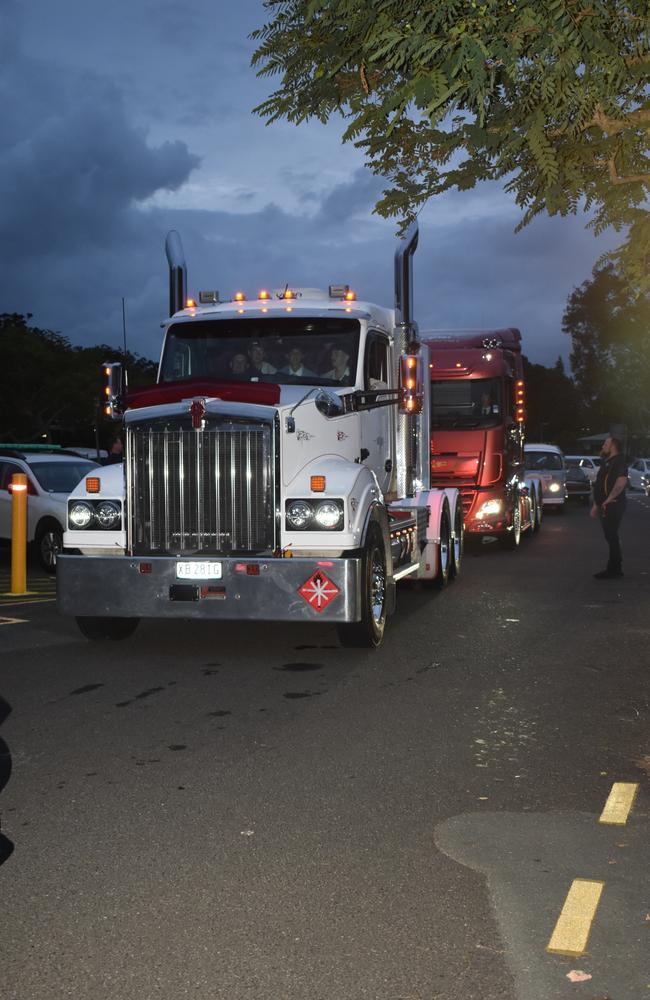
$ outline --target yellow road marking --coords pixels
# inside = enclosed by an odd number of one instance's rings
[[[56,601],[56,597],[50,598],[30,598],[26,600],[7,601],[1,600],[0,603],[0,608],[12,607],[19,605],[29,605],[45,603],[52,603]]]
[[[609,796],[599,819],[599,823],[625,826],[634,802],[639,787],[638,783],[616,782],[612,786]]]
[[[0,597],[23,597],[39,595],[40,591],[24,591],[21,593],[14,593],[12,591],[0,593]]]
[[[0,617],[0,626],[21,623],[27,623],[28,620],[16,618],[10,618]]]
[[[582,879],[578,878],[573,881],[546,949],[550,953],[579,957],[585,952],[591,927],[605,883],[603,881]]]

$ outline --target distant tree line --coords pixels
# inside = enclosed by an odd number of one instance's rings
[[[115,425],[101,416],[102,377],[101,363],[108,360],[123,360],[123,351],[107,345],[84,347],[72,346],[67,338],[59,333],[29,325],[29,314],[0,314],[0,442],[35,443],[53,443],[71,446],[94,446],[98,437],[101,448],[106,448],[115,432]],[[150,384],[155,380],[156,363],[127,351],[126,359],[130,385],[134,387]]]
[[[563,319],[563,330],[571,339],[570,360],[572,375],[567,374],[561,357],[550,367],[523,360],[527,389],[527,439],[545,440],[574,450],[578,437],[604,432],[621,425],[626,428],[626,437],[640,448],[650,443],[650,292],[631,292],[629,284],[611,264],[595,267],[591,278],[570,293]],[[120,349],[106,345],[74,347],[64,335],[30,325],[31,314],[0,314],[0,441],[43,442],[93,447],[98,437],[101,447],[107,447],[116,427],[101,415],[102,361],[124,359]],[[154,383],[157,363],[128,352],[126,358],[130,386],[134,388]]]

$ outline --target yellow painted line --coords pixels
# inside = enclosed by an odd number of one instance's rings
[[[51,598],[40,598],[12,601],[0,601],[0,608],[12,607],[20,605],[24,606],[36,604],[48,603],[52,603],[56,602],[56,597]]]
[[[546,949],[550,953],[579,957],[585,952],[591,927],[605,883],[602,881],[577,878],[573,881]]]
[[[35,596],[39,594],[39,591],[25,591],[21,593],[6,592],[0,593],[0,597],[22,597]]]
[[[16,618],[10,618],[0,617],[0,626],[14,624],[23,623],[27,623],[28,620]]]
[[[622,826],[626,824],[639,788],[639,783],[616,782],[612,786],[609,796],[599,819],[599,823]]]

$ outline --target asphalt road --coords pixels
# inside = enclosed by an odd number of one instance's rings
[[[51,581],[32,573],[28,598],[0,597],[0,787],[0,899],[0,993],[4,1000],[180,1000],[565,1000],[639,1000],[650,995],[650,888],[648,874],[650,743],[650,499],[632,497],[622,530],[626,576],[618,582],[591,579],[605,561],[605,542],[582,508],[546,517],[540,534],[512,554],[489,544],[467,554],[460,579],[440,594],[402,586],[382,650],[373,653],[340,649],[333,628],[147,622],[125,643],[91,644],[55,612]],[[573,879],[604,881],[585,954],[574,958],[545,951]],[[639,783],[638,796],[625,827],[597,822],[614,781]],[[6,552],[0,567],[1,592],[9,590]]]

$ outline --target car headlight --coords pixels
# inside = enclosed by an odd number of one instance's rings
[[[120,519],[120,510],[117,504],[109,501],[103,501],[97,505],[95,512],[96,519],[101,528],[109,530],[119,525]]]
[[[82,502],[74,502],[70,504],[68,515],[71,528],[83,529],[89,526],[94,519],[94,510],[88,503]]]
[[[324,500],[293,499],[287,501],[285,511],[287,530],[319,530],[334,531],[343,529],[344,521],[344,503],[342,499]]]
[[[343,511],[342,507],[334,501],[324,501],[317,506],[315,513],[315,520],[321,528],[332,530],[337,528],[343,517]]]
[[[553,482],[548,487],[550,493],[555,493],[559,492],[561,488],[559,483]]]

